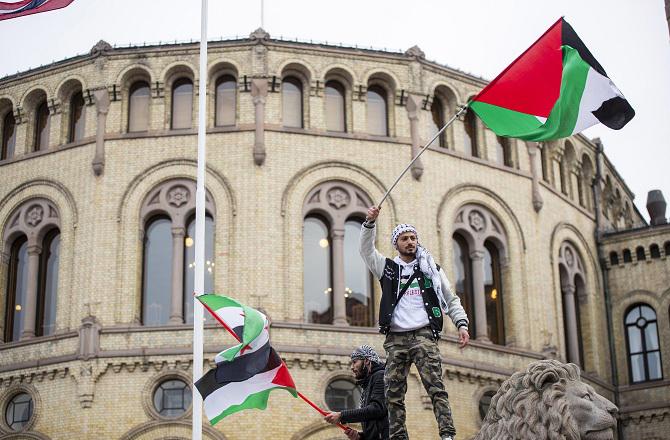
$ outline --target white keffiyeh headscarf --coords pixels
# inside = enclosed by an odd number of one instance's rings
[[[419,244],[417,244],[416,256],[421,271],[430,278],[439,301],[443,309],[447,310],[447,304],[442,291],[442,284],[440,274],[434,259],[427,249]],[[417,238],[417,243],[419,239],[417,230],[412,224],[399,224],[394,229],[392,233],[391,240],[392,246],[397,249],[397,241],[400,235],[407,232],[413,232]]]

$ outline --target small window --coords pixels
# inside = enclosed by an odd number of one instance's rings
[[[5,420],[9,428],[15,431],[19,431],[25,427],[29,422],[33,415],[34,410],[33,405],[33,401],[30,395],[26,393],[21,393],[14,396],[8,403],[5,413]]]
[[[4,118],[2,127],[2,143],[0,151],[0,160],[8,159],[13,157],[15,148],[16,140],[16,126],[15,119],[12,112],[10,110]]]
[[[656,244],[652,244],[650,247],[650,255],[652,259],[657,259],[661,257],[660,253],[660,249],[658,245]]]
[[[646,260],[645,250],[644,247],[640,246],[636,248],[636,257],[638,261],[642,261]]]
[[[303,89],[301,81],[294,77],[285,77],[282,82],[282,109],[283,125],[287,127],[303,128]]]
[[[670,257],[670,241],[664,243],[664,252],[666,257]]]
[[[34,151],[39,151],[48,149],[49,145],[50,119],[50,113],[46,100],[38,106],[35,112],[35,126],[34,147]]]
[[[142,81],[133,84],[130,90],[129,97],[128,126],[128,132],[134,132],[147,131],[149,126],[149,113],[150,91],[149,83]]]
[[[346,409],[359,408],[361,392],[354,382],[344,379],[336,379],[327,386],[325,396],[326,404],[331,411],[341,411]]]
[[[191,407],[192,393],[190,388],[183,380],[174,379],[162,382],[156,389],[153,398],[154,408],[162,417],[175,418],[181,416]]]
[[[505,166],[510,167],[512,166],[510,140],[511,139],[499,136],[496,136],[496,156],[498,163]]]
[[[326,127],[328,131],[346,132],[345,93],[345,89],[342,84],[336,81],[327,81],[325,88],[326,122]]]
[[[619,264],[619,260],[618,255],[615,251],[612,251],[610,254],[610,263],[613,267],[614,266]]]
[[[445,125],[444,114],[444,106],[442,101],[439,97],[435,96],[432,103],[431,108],[431,117],[429,120],[429,138],[432,139],[439,131]],[[438,145],[443,148],[447,148],[446,137],[446,133],[444,130],[440,135],[438,141]]]
[[[368,132],[373,135],[384,136],[388,136],[388,108],[386,94],[387,96],[386,90],[381,87],[376,85],[373,85],[368,88],[367,95],[367,120]]]
[[[236,79],[230,75],[224,75],[217,80],[216,89],[216,115],[215,126],[233,126],[236,122],[236,102],[237,86]]]
[[[491,403],[492,398],[495,396],[496,392],[491,390],[492,391],[486,391],[481,398],[479,402],[479,410],[480,420],[484,420],[489,410]]]
[[[193,94],[193,84],[191,80],[187,78],[181,78],[174,82],[172,92],[172,129],[186,129],[191,128],[192,124]]]
[[[464,122],[465,134],[465,152],[469,155],[475,157],[479,157],[479,151],[477,137],[477,123],[476,116],[473,111],[468,111],[465,116]]]
[[[70,122],[68,140],[70,142],[78,141],[84,137],[85,121],[85,102],[81,91],[73,95],[70,102]]]
[[[632,255],[630,250],[628,249],[624,249],[623,252],[623,261],[624,263],[628,263],[632,262]]]

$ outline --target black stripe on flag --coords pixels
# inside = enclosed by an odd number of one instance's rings
[[[241,380],[231,380],[227,377],[220,377],[219,372],[223,363],[211,369],[199,380],[195,384],[196,387],[204,400],[212,393],[231,382],[238,382]],[[246,380],[258,374],[272,370],[281,365],[281,358],[272,347],[268,344],[262,348],[269,347],[269,354],[265,365],[244,379],[242,380]],[[229,365],[237,361],[242,361],[250,355],[235,358],[234,362],[224,363]],[[223,380],[217,380],[219,377]],[[241,367],[241,363],[238,367]]]
[[[236,335],[237,335],[238,340],[241,341],[243,340],[243,336],[244,326],[242,325],[243,326],[238,326],[232,329],[235,334]]]
[[[608,76],[604,69],[591,53],[569,23],[563,19],[562,24],[561,33],[562,45],[567,45],[577,50],[581,58],[587,63],[596,71],[602,75],[608,77]]]
[[[216,378],[218,382],[240,382],[246,380],[264,370],[268,363],[271,351],[271,347],[268,341],[264,346],[251,353],[242,355],[233,359],[232,361],[218,363],[216,369]]]
[[[597,110],[592,112],[595,117],[603,124],[612,129],[619,130],[624,126],[636,115],[634,110],[627,100],[617,96],[602,103],[602,104]]]

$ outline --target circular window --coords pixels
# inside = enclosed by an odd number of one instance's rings
[[[153,400],[154,406],[156,410],[161,416],[173,418],[181,416],[187,411],[191,404],[192,398],[191,388],[182,380],[173,379],[162,382],[156,389],[154,393]]]
[[[495,396],[496,392],[494,391],[486,391],[479,401],[479,413],[481,420],[484,420],[489,410],[492,398]]]
[[[27,425],[33,414],[33,401],[30,395],[26,393],[21,393],[14,396],[8,403],[5,413],[5,419],[7,424],[12,430],[19,431]]]
[[[360,400],[361,394],[360,390],[352,381],[343,379],[336,379],[327,386],[325,395],[326,405],[333,411],[341,411],[347,409],[351,409],[358,408]]]

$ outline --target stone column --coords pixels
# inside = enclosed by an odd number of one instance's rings
[[[539,189],[539,176],[540,172],[537,165],[538,157],[538,144],[535,142],[526,142],[529,157],[531,176],[532,174],[532,201],[533,207],[536,212],[540,211],[543,205],[543,201]]]
[[[484,251],[476,250],[470,253],[472,268],[472,280],[475,316],[475,333],[477,341],[490,342],[488,335],[484,282]]]
[[[564,315],[566,331],[565,339],[566,343],[567,361],[580,365],[579,344],[576,312],[575,293],[575,288],[574,284],[568,284],[566,285],[562,285],[562,291],[564,298]]]
[[[349,325],[346,319],[346,310],[344,276],[344,229],[337,228],[333,228],[331,235],[333,250],[332,249],[333,267],[333,313],[334,315],[333,324],[343,326]]]
[[[171,309],[169,324],[180,324],[184,322],[183,311],[183,281],[184,249],[185,229],[181,227],[172,227],[173,244],[172,259],[172,286]]]
[[[421,144],[419,130],[419,113],[421,109],[421,103],[422,99],[420,96],[413,94],[408,94],[406,107],[410,124],[410,131],[412,143],[410,160],[414,159],[420,151]],[[419,180],[423,172],[423,166],[420,158],[412,164],[411,171],[414,179]]]
[[[60,100],[50,99],[48,102],[50,116],[49,125],[49,138],[48,145],[42,146],[42,150],[47,150],[61,145],[63,139],[67,138],[67,130],[62,126],[63,118],[62,106]],[[65,134],[65,138],[60,135]]]
[[[266,98],[268,93],[268,86],[266,78],[255,78],[251,80],[251,93],[253,98],[253,102],[255,110],[255,136],[253,154],[255,164],[260,166],[264,163],[266,156],[264,137],[264,119]]]
[[[26,289],[26,295],[25,304],[21,305],[24,312],[23,330],[20,339],[29,339],[35,337],[36,317],[37,297],[40,255],[42,250],[41,246],[35,245],[29,245],[27,249],[28,253],[28,275]]]
[[[92,163],[93,171],[96,176],[100,176],[104,172],[105,158],[105,149],[104,138],[106,130],[106,122],[110,104],[109,95],[106,89],[99,89],[94,92],[94,96],[97,114],[96,137],[96,144],[95,155]]]

